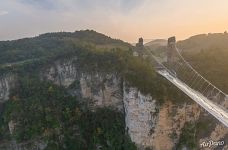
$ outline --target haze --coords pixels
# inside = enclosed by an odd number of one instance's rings
[[[228,18],[228,0],[162,0],[6,0],[0,0],[0,40],[9,40],[39,35],[39,34],[47,32],[70,31],[85,29],[92,29],[110,36],[130,42],[135,42],[139,36],[147,39],[164,38],[174,35],[176,35],[178,39],[183,39],[195,34],[214,32],[223,32],[227,30]]]

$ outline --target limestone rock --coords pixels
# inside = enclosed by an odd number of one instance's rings
[[[9,75],[1,76],[0,79],[0,102],[3,102],[9,99],[10,89],[14,86],[15,82],[15,76],[13,75],[7,74]]]
[[[131,88],[126,89],[126,86],[124,86],[124,97],[123,97],[125,112],[125,118],[126,126],[128,133],[130,136],[133,142],[135,142],[140,148],[140,146],[147,147],[151,146],[153,141],[153,133],[156,125],[157,119],[157,111],[156,100],[155,100],[149,95],[144,95],[139,91],[135,88],[129,87]]]

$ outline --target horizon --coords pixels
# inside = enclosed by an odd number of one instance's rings
[[[104,35],[109,37],[113,39],[121,40],[125,42],[128,42],[130,44],[135,44],[137,43],[139,38],[142,38],[140,37],[136,38],[135,41],[130,42],[119,38],[113,37],[104,33],[91,29],[86,29],[82,30],[68,31],[58,31],[41,33],[36,35],[27,36],[13,39],[0,40],[0,42],[3,41],[12,41],[17,40],[30,38],[34,38],[44,34],[51,33],[59,33],[64,32],[73,33],[77,31],[83,31],[90,30],[98,32],[96,33],[104,34]],[[148,43],[155,40],[169,40],[167,39],[173,36],[175,36],[177,40],[177,42],[180,41],[186,40],[194,36],[201,35],[217,34],[222,34],[228,31],[223,31],[225,32],[207,33],[201,33],[193,35],[190,35],[190,36],[183,39],[180,39],[174,35],[168,36],[170,37],[162,38],[147,39],[143,37],[142,37],[144,41],[144,44]]]
[[[224,0],[219,1],[209,0],[204,0],[200,1],[194,0],[190,1],[186,0],[181,1],[175,0],[163,0],[159,1],[149,0],[133,0],[129,1],[121,0],[96,0],[92,1],[86,0],[76,0],[78,1],[68,0],[64,1],[60,0],[42,0],[38,1],[32,0],[12,0],[8,1],[0,1],[0,33],[1,31],[0,41],[11,40],[37,36],[44,33],[65,31],[66,32],[73,32],[79,30],[91,29],[109,36],[113,38],[118,39],[131,43],[137,42],[138,38],[142,37],[145,39],[166,39],[171,36],[176,36],[178,40],[183,40],[195,35],[213,33],[222,33],[227,30],[228,18],[226,17],[228,14],[228,9],[225,7],[228,5],[228,1]]]

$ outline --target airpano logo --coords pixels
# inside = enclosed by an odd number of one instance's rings
[[[200,147],[203,148],[210,147],[208,148],[212,147],[217,146],[222,146],[226,143],[223,141],[215,141],[209,140],[211,141],[205,141],[200,144]]]

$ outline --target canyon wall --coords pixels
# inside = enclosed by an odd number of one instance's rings
[[[204,115],[209,115],[201,107],[192,101],[190,102],[185,102],[181,104],[175,104],[170,100],[165,101],[163,105],[159,105],[156,99],[151,95],[146,95],[140,92],[136,87],[132,87],[128,85],[115,73],[93,72],[84,72],[73,63],[73,60],[69,60],[65,61],[57,61],[43,69],[40,73],[40,79],[51,81],[54,83],[65,87],[73,95],[80,96],[83,100],[87,101],[94,111],[98,107],[111,107],[122,111],[125,115],[126,131],[129,135],[132,141],[137,145],[138,149],[142,149],[149,148],[157,150],[171,149],[175,148],[178,143],[184,127],[187,122],[196,122]],[[200,145],[200,143],[210,139],[217,140],[225,139],[228,134],[227,128],[222,125],[218,122],[216,122],[216,126],[209,130],[208,135],[201,138],[201,140],[196,144]],[[0,79],[0,101],[2,102],[8,99],[10,89],[14,86],[15,80],[15,76],[5,76]],[[34,144],[34,149],[44,149],[46,144],[41,141]],[[13,147],[11,142],[11,147],[25,150],[25,144],[14,144]],[[8,147],[9,150],[13,148]],[[8,125],[12,128],[10,124]]]
[[[11,74],[6,74],[8,75],[4,75],[0,76],[0,103],[1,103],[9,99],[10,89],[14,87],[15,81],[15,76]]]

